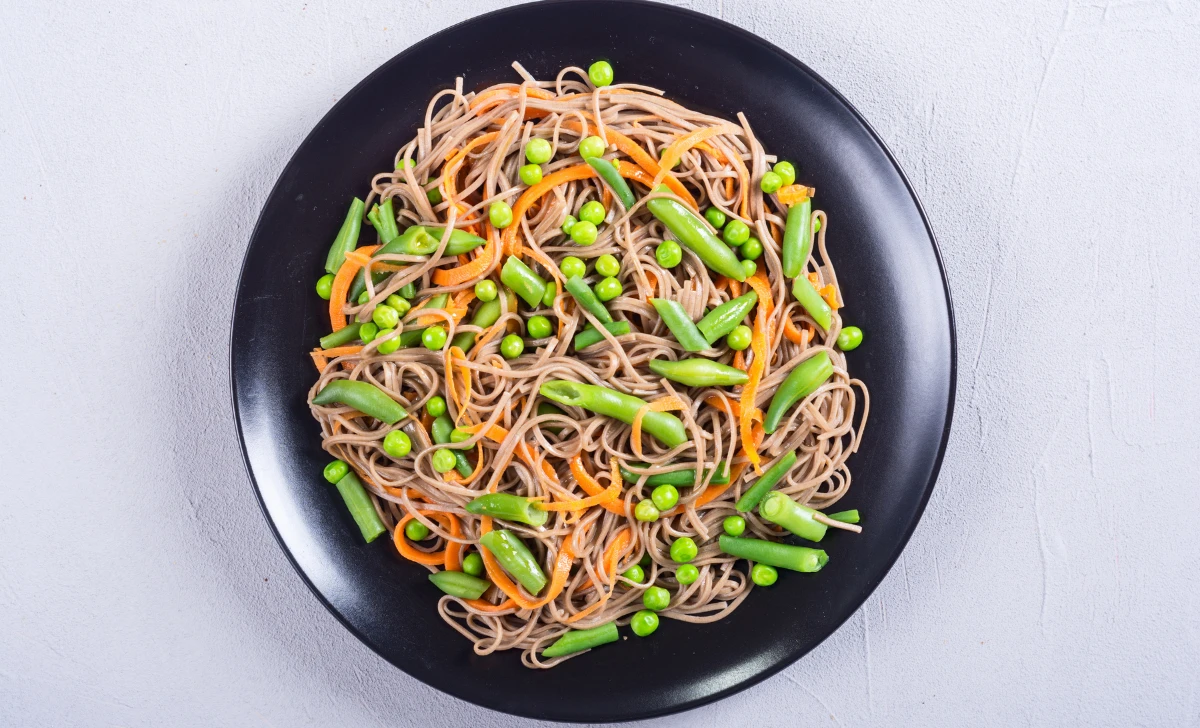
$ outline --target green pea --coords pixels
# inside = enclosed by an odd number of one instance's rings
[[[447,404],[444,398],[439,395],[435,395],[426,402],[425,409],[426,413],[431,417],[435,419],[446,413],[447,409]]]
[[[330,483],[335,484],[349,473],[349,466],[343,461],[339,459],[331,462],[324,468],[323,473],[325,479]]]
[[[758,238],[751,236],[747,241],[740,246],[739,251],[743,259],[750,260],[756,260],[763,254],[763,246],[761,242]]]
[[[613,277],[607,277],[598,282],[595,287],[595,295],[602,301],[608,301],[620,296],[623,290],[620,281]]]
[[[537,164],[527,164],[519,167],[519,177],[521,182],[529,186],[535,185],[542,181],[543,177],[543,172],[541,166]]]
[[[513,218],[512,208],[505,202],[501,200],[497,200],[490,205],[489,210],[489,219],[494,228],[501,229],[506,228],[512,224]]]
[[[642,637],[646,637],[656,631],[659,625],[659,617],[655,612],[647,610],[640,610],[633,615],[630,622],[630,626],[635,635]]]
[[[596,272],[605,277],[613,277],[619,274],[620,270],[620,263],[616,257],[610,254],[606,254],[599,257],[595,264],[595,268]]]
[[[381,328],[395,328],[399,321],[399,313],[393,308],[385,304],[377,305],[372,314],[372,321]]]
[[[579,149],[579,155],[585,159],[591,157],[598,157],[603,155],[606,149],[604,141],[599,136],[588,136],[580,142]]]
[[[385,301],[386,304],[396,310],[401,317],[411,309],[411,303],[407,300],[398,295],[393,293],[388,296]]]
[[[436,187],[427,190],[427,198],[431,205],[438,205],[442,203],[443,199],[440,188]]]
[[[796,179],[796,170],[793,164],[787,161],[778,161],[773,168],[773,172],[781,178],[782,185],[790,185],[794,183]]]
[[[390,456],[397,459],[407,456],[411,451],[411,439],[407,434],[400,430],[393,430],[386,435],[383,441],[383,450]]]
[[[741,265],[746,277],[748,278],[754,275],[757,271],[757,266],[754,260],[742,260]]]
[[[359,331],[359,336],[364,344],[368,343],[378,336],[379,328],[372,322],[368,322],[361,325]]]
[[[690,585],[699,579],[699,570],[694,564],[683,564],[678,566],[675,573],[676,579],[681,585]]]
[[[557,289],[555,283],[552,281],[547,284],[543,294],[542,304],[547,307],[553,307],[555,301],[557,296]]]
[[[523,339],[519,336],[515,334],[509,334],[502,339],[500,349],[504,358],[509,359],[514,359],[518,357],[522,354],[525,345]]]
[[[725,533],[732,536],[740,536],[745,532],[746,526],[746,522],[744,518],[736,515],[732,515],[725,518],[721,524]]]
[[[400,345],[400,337],[396,336],[380,342],[377,347],[377,351],[381,354],[386,355],[393,353],[399,349]],[[386,328],[379,331],[377,338],[383,338],[393,333],[396,330],[392,328]]]
[[[472,436],[472,434],[466,430],[456,427],[450,432],[450,441],[453,443],[460,443],[469,440]]]
[[[765,587],[773,585],[778,580],[778,572],[775,567],[764,564],[756,564],[751,570],[751,579],[753,583],[759,586]]]
[[[749,347],[752,341],[752,330],[747,326],[743,325],[739,325],[732,330],[726,338],[726,342],[729,347],[736,351],[742,351]]]
[[[693,539],[689,537],[681,537],[673,542],[670,548],[670,554],[673,561],[677,563],[684,563],[692,561],[698,555],[698,548]]]
[[[643,604],[648,610],[659,611],[665,609],[669,606],[671,595],[667,589],[657,586],[652,586],[643,591]]]
[[[485,571],[484,563],[480,554],[475,552],[471,552],[464,557],[462,568],[465,573],[474,576],[481,576]]]
[[[364,290],[360,294],[357,299],[357,304],[362,305],[366,303],[370,300],[369,292]]]
[[[533,138],[528,141],[525,147],[525,157],[529,163],[540,165],[550,161],[553,154],[553,150],[551,144],[547,140],[539,138]]]
[[[819,232],[822,226],[821,218],[819,217],[814,219],[812,226],[813,233]]]
[[[560,229],[565,235],[570,235],[573,227],[577,222],[577,219],[573,216],[568,214],[565,219]]]
[[[442,449],[435,452],[431,459],[433,469],[438,473],[445,473],[453,470],[457,462],[455,455],[450,450]]]
[[[418,520],[412,519],[406,524],[404,530],[405,535],[409,540],[416,541],[420,541],[426,539],[430,534],[430,529]]]
[[[589,67],[588,74],[590,81],[597,87],[601,87],[609,85],[613,82],[614,76],[614,72],[610,63],[606,61],[601,60],[595,62]]]
[[[767,171],[762,177],[760,181],[760,187],[763,192],[769,194],[777,192],[783,185],[783,180],[780,175],[772,171]]]
[[[704,216],[709,223],[713,225],[713,227],[719,230],[726,224],[727,218],[726,213],[715,207],[709,207],[704,211]]]
[[[536,315],[529,319],[526,326],[528,334],[532,339],[542,339],[550,336],[552,330],[551,323],[547,317],[540,315]]]
[[[744,243],[749,239],[750,233],[749,226],[740,220],[735,219],[728,222],[724,227],[722,236],[725,242],[731,246],[739,246]]]
[[[477,282],[474,288],[475,295],[480,300],[484,302],[489,302],[496,299],[498,292],[496,284],[492,280],[487,279]]]
[[[634,510],[635,518],[640,521],[647,522],[651,522],[657,520],[661,514],[650,499],[645,499],[638,502]]]
[[[672,268],[678,265],[682,260],[682,250],[679,244],[673,240],[665,240],[659,244],[655,252],[655,257],[659,264],[665,268]]]
[[[585,221],[578,221],[570,228],[570,236],[575,243],[581,245],[590,245],[596,241],[598,235],[598,231],[595,224]]]
[[[579,277],[586,275],[587,269],[586,263],[578,257],[572,256],[568,256],[561,261],[560,269],[566,278]]]
[[[855,326],[849,326],[842,329],[837,338],[837,344],[840,349],[844,351],[850,351],[856,349],[861,343],[863,338],[863,334],[860,328]]]
[[[644,579],[644,571],[640,565],[634,565],[621,575],[635,583],[641,583]]]
[[[319,278],[315,286],[318,296],[325,300],[329,300],[334,277],[332,274],[325,274]]]
[[[665,511],[674,507],[679,502],[679,492],[675,486],[668,484],[663,484],[655,488],[652,492],[651,499],[656,508],[661,511]]]
[[[439,351],[445,346],[447,339],[447,332],[444,326],[437,325],[428,327],[423,331],[421,336],[422,344],[428,349],[434,351]]]
[[[598,225],[603,222],[607,213],[602,203],[595,200],[591,200],[583,205],[579,211],[579,219],[592,223],[594,225]]]

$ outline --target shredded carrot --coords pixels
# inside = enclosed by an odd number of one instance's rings
[[[725,193],[726,197],[731,197],[733,193],[733,179],[726,176],[724,185],[725,187]]]
[[[620,557],[624,554],[632,539],[632,530],[628,527],[624,527],[617,535],[604,551],[602,559],[603,571],[602,576],[608,584],[613,584],[617,575],[616,568]]]
[[[677,411],[686,409],[686,405],[679,399],[673,396],[668,396],[642,406],[636,412],[632,422],[631,441],[633,451],[636,457],[643,458],[642,444],[641,439],[643,418],[649,412]]]
[[[755,405],[755,401],[758,385],[764,375],[767,362],[767,345],[772,338],[770,334],[769,319],[773,307],[771,290],[764,271],[760,270],[745,281],[755,290],[759,297],[751,344],[753,359],[748,370],[749,378],[741,393],[740,433],[743,447],[747,457],[757,472],[761,473],[760,458],[753,437],[751,425],[755,416],[761,421],[762,413]]]
[[[687,151],[699,143],[719,134],[730,133],[735,130],[728,126],[712,126],[698,129],[678,138],[669,145],[663,151],[660,162],[660,170],[656,173],[652,189],[663,182],[668,173]]]
[[[448,554],[448,548],[435,552],[426,552],[416,549],[410,545],[404,534],[404,526],[416,516],[407,513],[396,525],[393,535],[393,539],[399,553],[408,560],[427,565],[445,565],[451,558]],[[450,514],[438,511],[419,510],[418,513],[437,521],[447,528],[453,535],[454,527],[449,520]]]
[[[735,351],[733,362],[734,367],[744,372],[747,371],[744,352],[739,350],[740,351]]]
[[[360,267],[370,265],[371,261],[370,255],[364,253],[360,250],[353,250],[345,253],[345,259],[359,265]]]
[[[320,350],[316,349],[309,353],[319,373],[322,373],[328,364],[328,360],[321,354]]]
[[[518,442],[514,450],[515,454],[528,464],[532,469],[537,467],[537,460],[535,450],[526,442]],[[510,433],[507,429],[499,425],[492,425],[483,436],[495,442],[502,443]],[[559,478],[551,465],[544,458],[541,462],[541,471],[552,483],[559,484]],[[483,429],[483,424],[471,425],[460,428],[474,435]]]
[[[614,143],[620,151],[630,157],[646,174],[646,178],[637,178],[625,173],[624,169],[627,165],[622,165],[622,176],[633,179],[647,185],[652,191],[656,188],[650,185],[661,170],[658,161],[636,142],[630,138],[610,128],[606,128],[606,135],[610,143]],[[676,177],[668,172],[663,179],[668,188],[678,196],[694,211],[698,211],[698,206],[693,196]],[[567,120],[562,126],[578,131],[581,125],[578,121]],[[590,114],[585,113],[585,117],[592,118]]]
[[[804,332],[797,328],[790,318],[785,319],[784,328],[784,335],[791,342],[804,346],[807,342],[805,341]]]
[[[504,231],[502,238],[503,242],[503,253],[520,256],[519,244],[517,242],[517,236],[523,216],[533,203],[557,186],[568,182],[596,177],[597,173],[589,164],[579,164],[556,171],[544,177],[542,181],[528,188],[521,195],[512,209],[513,221]]]
[[[719,164],[728,164],[728,159],[723,152],[704,141],[700,141],[695,144],[695,148],[707,153],[715,159]]]
[[[499,132],[491,132],[477,137],[466,143],[462,149],[451,153],[443,169],[443,195],[445,199],[457,201],[457,174],[465,158],[478,146],[491,142],[498,136]],[[462,206],[458,205],[459,212],[464,211]]]
[[[833,310],[839,309],[842,306],[838,300],[836,288],[832,284],[828,284],[817,291]]]
[[[577,454],[571,458],[569,462],[572,475],[581,488],[592,497],[597,497],[606,492],[588,472],[582,462],[581,457]],[[624,508],[612,501],[605,501],[597,503],[607,510],[621,516],[625,515]],[[621,481],[617,482],[619,492]]]
[[[485,245],[478,249],[478,253],[469,263],[452,268],[437,268],[432,275],[432,280],[436,285],[446,287],[455,286],[481,276],[489,269],[499,254],[499,245],[493,228],[489,225],[485,225]]]
[[[780,203],[790,207],[791,206],[802,202],[807,198],[815,196],[815,189],[802,185],[794,184],[783,187],[777,191],[777,197]]]
[[[465,604],[479,611],[491,613],[497,613],[517,608],[516,604],[511,598],[507,598],[505,601],[497,605],[492,604],[482,599],[468,600],[463,600]]]
[[[547,511],[573,511],[584,510],[593,506],[612,503],[618,500],[622,489],[620,480],[614,480],[610,486],[599,494],[585,498],[572,501],[565,501],[540,504],[540,508]]]
[[[316,352],[325,357],[334,358],[341,356],[346,356],[359,353],[365,348],[361,345],[349,345],[321,350]]]
[[[544,100],[555,99],[555,93],[533,86],[517,86],[490,90],[477,95],[468,102],[468,108],[477,111],[482,111],[518,97],[520,93],[520,89],[524,88],[527,96]],[[542,116],[549,112],[541,111]]]
[[[349,290],[355,276],[362,266],[348,259],[339,268],[332,284],[329,306],[331,329],[335,332],[345,327],[347,323],[344,311]],[[381,246],[367,246],[352,252],[367,255],[378,249]]]
[[[723,411],[725,410],[725,404],[728,404],[733,416],[740,418],[741,406],[737,400],[725,399],[723,402],[721,397],[715,394],[710,394],[705,397],[704,402],[710,406]]]

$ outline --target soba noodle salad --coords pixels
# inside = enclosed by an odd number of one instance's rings
[[[826,249],[829,222],[797,165],[766,152],[741,113],[733,121],[692,110],[643,85],[615,83],[612,65],[599,60],[588,68],[566,67],[552,80],[538,80],[514,62],[520,80],[466,93],[462,80],[431,98],[417,134],[396,153],[394,168],[375,175],[365,200],[355,198],[331,248],[316,291],[328,301],[331,332],[311,354],[319,374],[307,397],[327,451],[336,458],[325,470],[367,542],[387,534],[399,556],[429,569],[429,589],[417,593],[482,654],[517,648],[528,667],[545,668],[618,638],[621,627],[648,638],[664,619],[705,624],[728,616],[757,587],[823,569],[829,557],[818,545],[831,528],[860,533],[858,510],[827,513],[850,489],[848,458],[860,444],[869,406],[865,387],[848,373],[844,352],[859,346],[863,332],[841,322],[842,295]]]

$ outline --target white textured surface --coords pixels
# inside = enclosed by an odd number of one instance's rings
[[[809,2],[785,11],[777,2],[697,0],[693,7],[726,18],[786,48],[841,89],[882,135],[909,174],[940,238],[957,306],[961,371],[955,427],[938,487],[906,553],[876,593],[839,633],[783,674],[725,701],[654,725],[732,725],[752,715],[761,725],[1179,725],[1200,723],[1199,519],[1200,389],[1197,384],[1200,254],[1200,4],[1194,1]],[[0,231],[6,349],[0,446],[0,725],[507,726],[514,721],[429,690],[372,655],[324,611],[287,564],[258,510],[238,454],[228,397],[226,341],[239,263],[259,207],[292,150],[337,97],[383,61],[429,33],[499,4],[462,0],[410,3],[176,2],[10,4],[0,25]]]

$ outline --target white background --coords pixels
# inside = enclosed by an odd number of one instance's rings
[[[908,173],[939,236],[956,304],[959,341],[958,408],[942,475],[911,545],[880,588],[837,634],[781,675],[730,699],[653,725],[1163,725],[1200,723],[1199,425],[1197,276],[1200,272],[1200,4],[1193,1],[999,0],[750,2],[701,0],[683,4],[725,18],[783,47],[831,81],[874,125]],[[231,416],[226,347],[237,274],[253,223],[275,178],[299,142],[337,99],[376,66],[424,36],[500,4],[477,2],[176,2],[8,3],[0,27],[0,265],[5,367],[0,386],[0,726],[508,726],[515,721],[432,691],[384,663],[345,631],[307,591],[270,535],[243,469]]]

